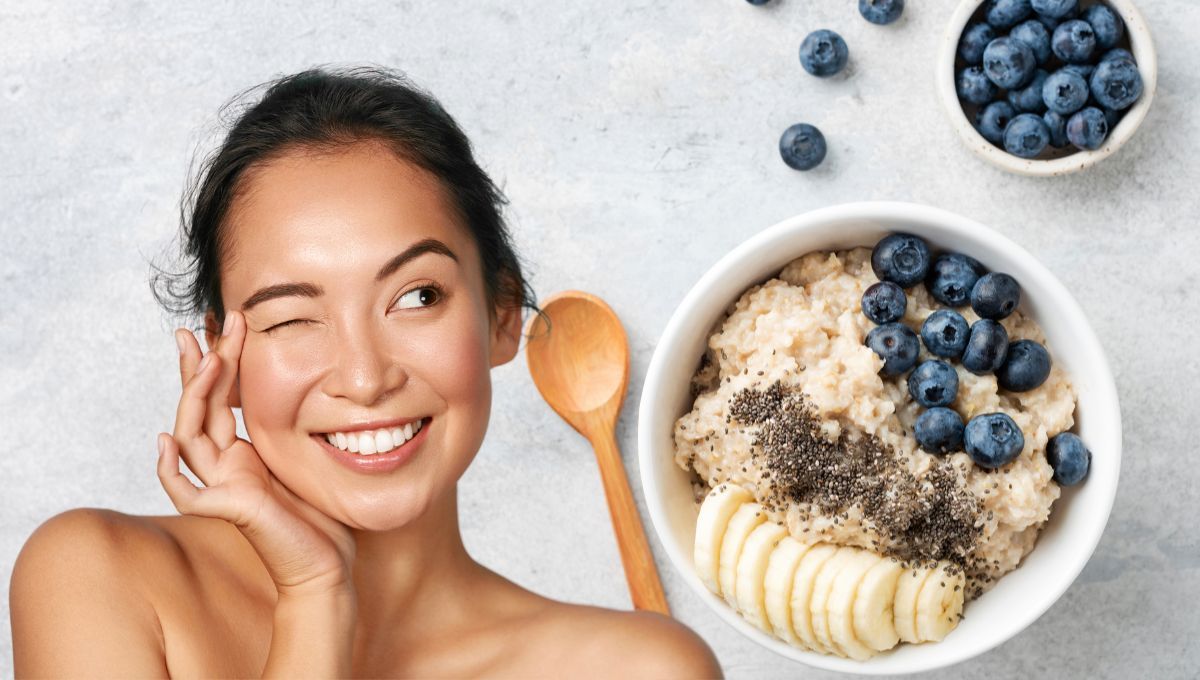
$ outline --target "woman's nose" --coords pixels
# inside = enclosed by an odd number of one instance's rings
[[[327,381],[326,392],[335,397],[342,397],[364,406],[371,406],[403,387],[407,380],[407,372],[390,350],[389,346],[380,333],[365,329],[345,333],[335,349],[336,357],[333,370]]]

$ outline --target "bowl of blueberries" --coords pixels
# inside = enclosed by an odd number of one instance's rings
[[[1081,170],[1112,154],[1131,137],[1148,112],[1155,91],[1157,70],[1155,49],[1145,21],[1130,0],[962,0],[948,24],[937,62],[937,90],[948,116],[964,143],[987,161],[1015,173],[1037,176],[1055,176]]]

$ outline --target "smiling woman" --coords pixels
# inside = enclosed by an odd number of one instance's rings
[[[179,329],[181,395],[173,434],[159,434],[158,478],[182,516],[146,517],[92,509],[73,510],[50,519],[29,538],[14,569],[10,593],[17,676],[544,676],[719,676],[712,652],[694,633],[666,617],[561,603],[531,593],[478,564],[464,550],[458,526],[456,484],[482,445],[491,406],[490,368],[510,361],[517,350],[523,309],[535,307],[499,211],[504,199],[474,159],[467,138],[437,102],[397,75],[381,69],[309,70],[271,83],[262,98],[245,109],[203,168],[183,214],[184,271],[156,274],[154,290],[167,310],[203,319],[211,351],[205,354],[192,333]],[[237,437],[233,408],[241,408],[248,439]],[[198,488],[179,472],[181,459],[203,484]]]

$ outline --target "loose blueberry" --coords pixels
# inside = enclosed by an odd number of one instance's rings
[[[1044,64],[1051,56],[1050,32],[1042,23],[1035,19],[1030,19],[1019,24],[1012,29],[1009,36],[1028,45],[1033,51],[1038,64]]]
[[[956,82],[957,93],[960,99],[976,105],[982,105],[991,101],[997,93],[997,87],[984,73],[980,66],[968,66],[959,72]]]
[[[1065,129],[1067,120],[1063,116],[1052,111],[1048,111],[1043,114],[1043,120],[1047,124],[1050,135],[1050,145],[1055,148],[1061,148],[1066,146],[1070,142],[1067,138]]]
[[[969,302],[971,291],[984,269],[979,262],[967,256],[955,253],[940,255],[933,263],[929,272],[926,286],[930,293],[938,302],[949,307],[961,307]],[[1011,116],[1011,108],[1004,102],[995,102],[984,109],[985,112],[1001,108],[1008,108],[1008,112],[1000,111]],[[1006,121],[1002,121],[1002,117],[998,115],[990,125],[998,125],[1001,134]]]
[[[966,28],[961,37],[958,52],[965,64],[972,65],[981,64],[985,48],[996,36],[994,29],[988,23],[975,23]]]
[[[1031,390],[1041,385],[1049,375],[1051,364],[1049,353],[1041,344],[1031,340],[1025,339],[1010,343],[1005,362],[996,372],[997,381],[1000,387],[1013,392],[1022,392]]]
[[[902,14],[904,7],[904,0],[859,0],[858,7],[860,14],[869,22],[879,25],[889,24],[897,20]]]
[[[1020,296],[1020,286],[1013,277],[1007,274],[998,272],[993,272],[981,276],[972,289],[970,299],[973,310],[982,318],[986,319],[999,320],[1007,317],[1019,306]]]
[[[757,6],[766,4],[770,0],[747,0],[750,4],[755,5]]]
[[[1035,158],[1042,152],[1049,143],[1050,139],[1049,129],[1041,116],[1035,113],[1022,113],[1015,117],[1006,128],[1003,142],[1005,150],[1014,155],[1024,158]]]
[[[1140,96],[1143,89],[1143,83],[1137,67],[1133,62],[1122,59],[1111,59],[1098,64],[1090,80],[1091,94],[1102,107],[1118,110],[1129,108]]]
[[[1002,37],[994,40],[985,48],[982,68],[988,78],[999,87],[1009,89],[1022,87],[1032,79],[1037,63],[1032,49],[1023,42],[1007,37]]]
[[[885,361],[879,373],[884,376],[895,376],[903,374],[915,365],[919,352],[920,344],[916,334],[909,328],[900,322],[892,322],[878,326],[869,332],[866,338],[866,345]]]
[[[1085,10],[1082,17],[1086,21],[1092,26],[1095,32],[1097,45],[1101,49],[1109,49],[1114,47],[1120,40],[1124,34],[1124,26],[1123,22],[1112,9],[1105,5],[1098,3]]]
[[[881,281],[890,281],[904,288],[908,288],[925,279],[930,266],[930,252],[926,243],[918,237],[909,234],[897,233],[883,238],[873,249],[871,261],[874,273]]]
[[[1115,60],[1124,60],[1135,64],[1136,62],[1131,52],[1123,48],[1113,48],[1104,53],[1100,59],[1100,63]]]
[[[955,311],[943,309],[934,312],[926,319],[921,328],[921,337],[926,347],[930,353],[940,357],[955,359],[961,357],[966,347],[970,334],[970,329],[965,319]]]
[[[1084,106],[1089,95],[1088,83],[1083,76],[1064,68],[1050,75],[1044,82],[1041,93],[1043,100],[1049,110],[1064,116],[1072,114]]]
[[[1066,133],[1069,142],[1082,150],[1094,150],[1100,148],[1108,133],[1108,123],[1103,111],[1094,107],[1087,107],[1075,113],[1067,120]]]
[[[965,449],[975,464],[983,468],[994,469],[1010,463],[1018,457],[1024,446],[1024,437],[1020,429],[1009,415],[1002,413],[990,413],[973,417],[965,427],[964,436]]]
[[[1077,74],[1084,78],[1085,81],[1089,80],[1095,69],[1095,65],[1091,64],[1065,64],[1060,70]]]
[[[935,407],[925,411],[916,420],[914,426],[914,434],[918,444],[922,449],[929,453],[940,454],[961,450],[964,431],[964,426],[961,416],[954,410],[944,407]]]
[[[822,162],[827,152],[826,140],[820,130],[813,126],[805,123],[800,123],[791,126],[784,131],[779,143],[780,154],[784,162],[791,168],[804,171],[812,169]]]
[[[907,385],[910,396],[919,404],[928,408],[946,406],[950,405],[956,398],[958,386],[958,376],[956,371],[947,363],[935,360],[920,362],[909,376]]]
[[[1007,100],[1017,111],[1040,114],[1047,108],[1043,98],[1043,87],[1050,74],[1041,69],[1037,69],[1034,78],[1023,88],[1009,90]]]
[[[1091,453],[1085,446],[1078,436],[1069,432],[1063,432],[1051,438],[1047,444],[1046,457],[1054,472],[1054,480],[1065,487],[1077,484],[1085,478],[1090,467]]]
[[[1032,12],[1030,0],[988,0],[985,6],[984,15],[986,21],[995,28],[1006,29],[1015,25],[1027,17]]]
[[[820,77],[827,77],[836,74],[846,65],[848,58],[848,47],[839,34],[827,29],[819,29],[811,33],[802,41],[799,51],[799,55],[802,66],[810,74]]]
[[[1001,324],[989,319],[980,319],[971,326],[968,340],[960,361],[965,369],[977,375],[983,375],[993,372],[1003,364],[1007,354],[1008,339],[1007,332]]]
[[[1096,40],[1095,33],[1090,24],[1085,21],[1076,19],[1064,22],[1054,29],[1051,40],[1052,52],[1065,63],[1085,63],[1090,59],[1096,48]]]
[[[897,285],[889,281],[880,281],[867,288],[862,297],[861,305],[864,315],[873,322],[880,325],[898,320],[903,317],[906,307],[907,298],[903,290]]]
[[[1031,6],[1034,12],[1044,16],[1061,19],[1076,10],[1077,6],[1077,0],[1031,0]]]

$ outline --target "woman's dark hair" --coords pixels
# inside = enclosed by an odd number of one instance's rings
[[[373,66],[337,69],[315,68],[269,82],[262,98],[239,113],[219,148],[204,160],[181,205],[183,271],[172,272],[156,267],[151,279],[151,290],[162,307],[174,314],[200,316],[211,310],[220,324],[226,314],[221,299],[219,261],[229,237],[224,224],[248,172],[287,153],[299,150],[330,151],[351,143],[373,141],[384,143],[400,157],[434,175],[445,189],[451,203],[479,248],[486,294],[492,306],[536,308],[533,291],[525,279],[501,211],[507,199],[475,160],[467,137],[437,101],[397,72]],[[245,97],[245,92],[224,107],[222,112]]]

